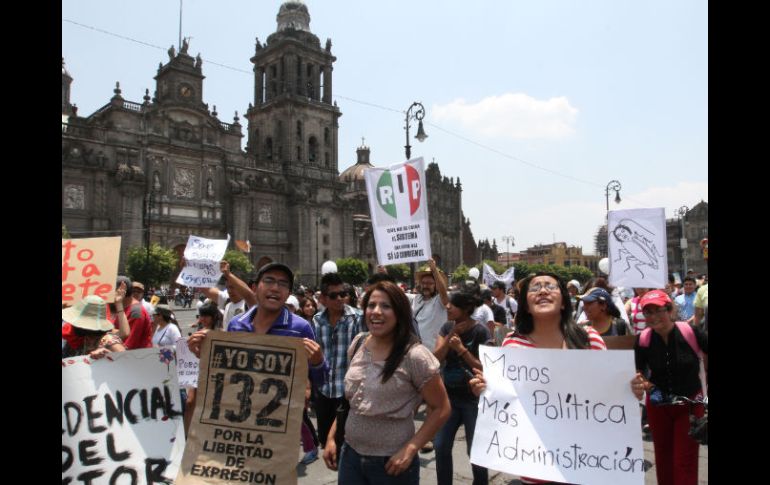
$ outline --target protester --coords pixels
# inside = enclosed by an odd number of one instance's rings
[[[154,305],[150,302],[144,299],[145,289],[144,285],[140,282],[133,280],[131,290],[133,298],[140,302],[149,315],[153,315],[155,310]]]
[[[451,485],[453,481],[453,467],[452,450],[457,431],[462,424],[465,430],[466,449],[469,456],[478,412],[478,404],[479,398],[472,393],[469,382],[473,369],[481,369],[482,365],[479,359],[479,345],[492,345],[491,337],[487,328],[473,320],[471,316],[480,302],[471,291],[460,291],[451,293],[447,307],[448,322],[441,327],[434,354],[442,365],[442,378],[451,406],[451,415],[436,436],[435,440],[437,484],[442,485]],[[473,485],[484,485],[488,483],[488,470],[483,467],[472,464]],[[492,294],[490,290],[485,290],[482,294],[487,293],[491,304]],[[501,309],[504,318],[506,313]]]
[[[653,437],[656,476],[658,485],[696,485],[698,481],[698,465],[699,443],[688,435],[691,414],[701,418],[705,411],[703,405],[665,405],[671,396],[683,396],[693,400],[702,397],[703,390],[699,377],[700,359],[681,330],[691,332],[698,346],[704,354],[704,364],[707,365],[708,337],[700,328],[694,328],[684,322],[681,328],[671,320],[673,306],[670,297],[662,290],[653,290],[641,297],[641,308],[645,315],[649,334],[646,346],[642,344],[645,334],[638,335],[634,349],[636,365],[640,377],[649,371],[649,379],[642,379],[641,387],[633,389],[638,398],[642,398],[642,390],[647,391],[646,401],[647,417]]]
[[[483,304],[491,309],[494,317],[494,331],[490,345],[500,346],[510,329],[510,328],[506,326],[507,317],[504,308],[496,303],[491,289],[486,289],[481,291],[480,297]]]
[[[119,336],[113,332],[114,326],[107,318],[107,303],[100,296],[90,295],[79,301],[73,306],[62,310],[62,319],[71,326],[73,336],[78,337],[76,346],[70,346],[71,339],[67,339],[62,351],[62,358],[85,355],[93,359],[99,359],[111,352],[119,352],[127,350]]]
[[[225,327],[229,324],[232,319],[246,311],[246,306],[253,306],[256,302],[256,297],[246,283],[241,280],[230,271],[229,261],[223,260],[220,263],[220,268],[226,289],[224,290],[214,287],[207,289],[207,296],[211,301],[215,301],[222,312],[222,322]]]
[[[675,297],[674,302],[676,306],[678,315],[677,314],[678,321],[685,321],[692,325],[695,320],[695,307],[694,305],[696,297],[696,285],[695,278],[691,276],[688,276],[684,278],[683,293]]]
[[[345,440],[340,453],[338,465],[336,444],[329,440],[323,454],[326,465],[333,470],[339,469],[338,484],[419,484],[419,467],[418,450],[434,436],[450,415],[450,405],[439,372],[439,363],[430,351],[418,341],[412,330],[412,317],[409,302],[404,292],[393,283],[382,280],[370,287],[364,298],[365,318],[370,334],[358,336],[349,349],[350,366],[345,378],[345,395],[350,403]],[[414,410],[422,398],[431,410],[420,429],[415,433],[414,422]],[[359,339],[364,339],[357,352],[353,352]]]
[[[651,288],[633,288],[634,294],[633,298],[626,302],[625,307],[626,313],[630,320],[635,335],[639,335],[646,326],[646,320],[641,308],[640,302],[641,296],[653,289]]]
[[[197,323],[197,330],[201,330],[205,329],[212,330],[222,330],[222,314],[215,303],[209,302],[210,303],[205,303],[198,308]]]
[[[319,387],[324,383],[329,368],[320,347],[315,341],[314,333],[309,323],[302,318],[289,312],[284,303],[293,285],[293,274],[289,267],[281,263],[273,262],[260,267],[256,277],[257,286],[256,304],[243,314],[235,317],[227,326],[227,331],[295,337],[302,340],[308,359],[308,374],[314,386]],[[188,338],[188,345],[193,354],[200,358],[200,348],[210,329],[203,329],[196,332]],[[190,393],[185,410],[185,432],[189,429],[197,393]]]
[[[621,289],[613,287],[609,285],[606,278],[602,277],[597,277],[588,281],[585,286],[586,292],[593,288],[601,288],[611,295],[611,298],[615,306],[619,309],[624,308],[624,304]],[[583,309],[583,305],[582,301],[579,301],[575,319],[576,322],[580,322],[588,319]],[[621,312],[620,318],[622,318],[628,324],[629,328],[633,328],[631,322],[630,318],[626,312]]]
[[[123,299],[122,304],[128,323],[130,331],[128,336],[124,338],[124,344],[127,350],[152,347],[152,325],[150,316],[139,301],[131,295],[127,294]],[[117,276],[116,288],[123,283],[128,288],[133,288],[131,279],[125,276]],[[120,324],[117,318],[117,310],[111,319],[115,328],[120,331]]]
[[[506,295],[506,286],[505,282],[499,280],[492,283],[490,287],[494,299],[494,303],[503,308],[505,312],[506,321],[502,322],[507,328],[512,329],[514,318],[518,308],[518,304],[514,297]],[[500,320],[495,319],[496,323]]]
[[[573,321],[569,293],[565,284],[555,273],[539,272],[529,276],[521,281],[521,296],[515,323],[516,330],[509,334],[502,347],[526,348],[606,350],[606,345],[596,330],[590,326],[580,327]],[[470,382],[474,395],[479,396],[486,387],[486,381],[481,371],[474,370],[475,376]],[[636,391],[637,386],[641,386],[642,378],[637,374],[631,381],[632,388]],[[521,477],[522,483],[552,483],[525,477]]]
[[[606,290],[596,287],[591,289],[585,294],[578,297],[583,303],[583,308],[587,319],[577,323],[581,325],[591,325],[602,337],[613,336],[632,335],[633,330],[621,317],[621,312],[612,299],[611,295]]]
[[[361,311],[345,304],[343,298],[346,293],[344,281],[337,272],[325,273],[321,279],[321,302],[326,308],[313,317],[312,326],[316,341],[319,345],[330,366],[330,371],[324,384],[314,389],[314,405],[318,426],[318,433],[322,446],[326,446],[329,430],[337,415],[337,410],[343,400],[345,388],[344,381],[349,362],[347,352],[351,343],[360,330],[362,315]],[[336,438],[338,447],[342,445],[341,437],[344,428],[340,425]]]
[[[695,313],[693,324],[697,326],[701,326],[704,330],[708,331],[707,322],[707,318],[706,318],[708,306],[708,284],[706,281],[697,291],[694,303]]]
[[[164,304],[158,304],[153,315],[153,322],[157,327],[152,338],[153,347],[174,346],[176,342],[181,337],[181,333],[173,313],[168,305]]]
[[[312,322],[314,316],[318,311],[318,306],[314,298],[306,296],[300,298],[299,301],[301,311],[297,314],[302,317],[309,322]]]
[[[446,280],[443,274],[437,267],[434,259],[430,259],[427,267],[415,272],[415,281],[418,285],[419,293],[412,300],[412,313],[417,323],[422,344],[432,351],[435,349],[437,337],[441,328],[447,320],[447,312],[446,307],[449,302],[447,291]]]

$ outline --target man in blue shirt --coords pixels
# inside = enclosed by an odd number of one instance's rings
[[[309,323],[297,315],[290,313],[284,304],[293,285],[293,274],[287,266],[281,263],[268,263],[258,270],[256,281],[256,296],[257,304],[244,313],[232,319],[227,326],[227,331],[297,337],[302,339],[309,361],[309,376],[314,386],[320,386],[324,384],[329,367],[324,357],[321,347],[315,340],[315,336]],[[200,359],[200,348],[209,330],[201,330],[192,334],[188,340],[188,347]],[[188,399],[186,410],[189,409],[191,418],[195,403],[195,392]],[[185,431],[189,426],[189,421],[185,415]]]
[[[318,423],[319,439],[325,448],[328,433],[337,415],[336,411],[344,395],[344,380],[348,367],[347,351],[353,339],[361,330],[362,312],[345,304],[343,300],[346,293],[344,282],[338,273],[326,273],[321,280],[321,301],[325,309],[314,316],[312,324],[316,339],[329,362],[330,369],[327,382],[320,386],[315,386],[315,396],[314,405]],[[343,443],[337,442],[338,450]]]
[[[696,283],[694,278],[688,275],[684,280],[683,289],[684,287],[684,293],[676,297],[674,301],[675,301],[678,311],[678,321],[684,321],[688,323],[693,324],[695,313],[695,308],[694,303],[696,296]]]

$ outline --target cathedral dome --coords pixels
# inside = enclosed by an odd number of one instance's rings
[[[348,168],[339,175],[339,180],[347,184],[352,188],[360,184],[356,184],[357,181],[364,185],[364,170],[375,167],[369,162],[370,148],[363,145],[357,149],[357,157],[358,159],[356,164]]]

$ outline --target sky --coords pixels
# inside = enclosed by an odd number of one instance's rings
[[[411,122],[412,156],[438,163],[442,175],[462,181],[464,210],[475,239],[496,240],[499,251],[521,251],[533,245],[565,242],[593,255],[595,232],[606,221],[605,194],[609,181],[619,180],[621,203],[614,203],[615,191],[610,193],[610,210],[663,207],[667,218],[674,218],[678,208],[708,201],[708,3],[695,0],[590,0],[484,0],[390,0],[386,2],[334,0],[305,0],[311,17],[310,28],[323,44],[331,37],[334,62],[333,97],[342,113],[339,123],[339,172],[354,164],[362,138],[371,150],[371,162],[379,168],[404,161],[405,112],[415,100],[425,105],[424,129],[428,137],[422,144],[414,139],[417,123]],[[147,87],[153,94],[158,64],[168,62],[167,48],[179,44],[180,0],[62,0],[62,55],[73,81],[70,99],[86,117],[110,101],[117,80],[125,99],[141,103]],[[253,57],[256,36],[263,43],[277,28],[276,17],[283,0],[184,0],[182,19],[182,37],[191,37],[189,53],[203,57],[204,102],[216,106],[221,121],[231,122],[236,111],[242,117],[254,95]],[[502,241],[513,236],[513,247]]]

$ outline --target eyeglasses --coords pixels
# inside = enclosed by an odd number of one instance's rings
[[[647,316],[651,316],[668,311],[666,307],[660,307],[652,308],[648,306],[642,310],[643,315],[647,317]]]
[[[343,298],[348,295],[348,291],[341,291],[337,292],[332,292],[325,294],[326,297],[333,300],[338,298],[339,297]]]
[[[555,292],[560,290],[559,285],[554,283],[544,283],[538,282],[529,286],[528,293],[538,293],[541,289],[545,288],[549,292]]]
[[[290,289],[291,286],[289,280],[278,280],[272,277],[266,276],[261,279],[261,283],[262,283],[267,287],[271,287],[276,285],[282,288],[286,289]]]

